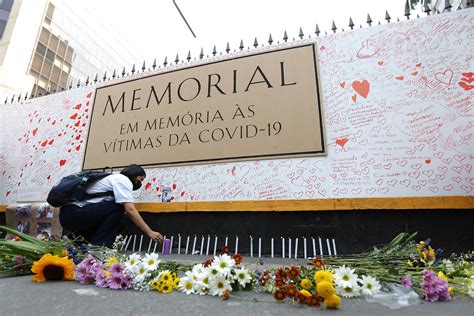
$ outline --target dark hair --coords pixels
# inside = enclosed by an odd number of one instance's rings
[[[141,166],[134,164],[133,164],[124,168],[120,173],[124,175],[130,179],[131,180],[139,176],[143,176],[146,177],[146,175],[145,171]]]

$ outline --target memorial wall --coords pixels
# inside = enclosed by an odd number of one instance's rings
[[[88,168],[98,168],[106,165],[118,167],[134,162],[146,165],[147,177],[137,197],[141,202],[160,202],[164,188],[169,186],[171,201],[209,201],[311,199],[377,197],[416,197],[473,195],[474,179],[472,167],[474,152],[474,33],[474,16],[471,9],[418,19],[376,26],[222,55],[154,70],[0,107],[0,204],[27,201],[44,201],[49,190],[62,176]],[[120,139],[125,150],[117,150]],[[124,145],[133,138],[133,145]]]

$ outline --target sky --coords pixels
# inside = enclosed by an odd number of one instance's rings
[[[340,32],[342,27],[347,31],[350,16],[357,26],[369,27],[365,22],[369,13],[374,23],[385,23],[385,9],[393,19],[405,20],[404,13],[405,0],[340,0],[334,1],[310,0],[238,0],[234,1],[222,0],[175,0],[196,35],[195,39],[171,0],[84,0],[68,2],[71,7],[78,6],[87,11],[91,18],[96,18],[131,45],[139,59],[144,59],[149,65],[155,57],[158,63],[162,63],[166,55],[172,62],[178,54],[183,61],[190,50],[192,57],[198,57],[202,46],[205,55],[210,55],[215,44],[218,52],[225,51],[226,43],[230,43],[231,50],[238,49],[241,39],[246,47],[253,46],[255,36],[260,44],[267,42],[270,32],[275,42],[282,39],[285,29],[290,39],[297,38],[300,26],[306,36],[314,36],[315,27],[317,22],[321,31],[330,33],[333,19]],[[144,60],[139,60],[136,64],[140,65]]]

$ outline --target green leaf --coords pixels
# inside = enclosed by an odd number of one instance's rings
[[[23,240],[26,241],[28,241],[35,244],[42,245],[43,243],[39,240],[33,237],[20,232],[12,228],[4,226],[0,226],[0,230],[2,230],[12,234],[19,237]]]

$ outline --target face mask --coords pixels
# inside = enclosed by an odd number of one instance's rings
[[[135,191],[139,189],[142,185],[142,182],[138,180],[136,181],[138,182],[134,182],[133,185],[133,191]]]

